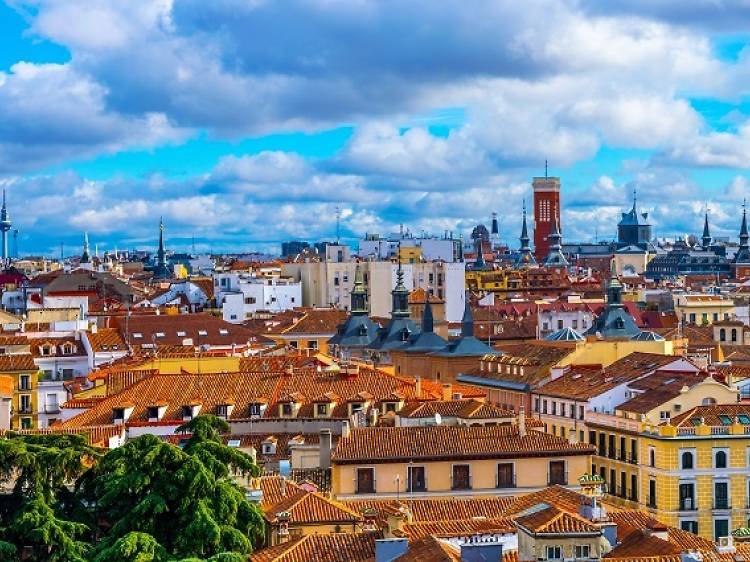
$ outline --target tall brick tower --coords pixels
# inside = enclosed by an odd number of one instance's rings
[[[549,252],[549,245],[548,237],[552,230],[555,218],[560,225],[560,192],[561,186],[559,177],[549,177],[546,173],[546,161],[545,164],[545,177],[534,177],[532,182],[534,203],[534,254],[538,262],[542,262]]]

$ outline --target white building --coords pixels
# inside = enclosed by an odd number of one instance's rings
[[[350,295],[354,282],[355,271],[358,264],[362,268],[365,285],[367,286],[370,315],[376,317],[389,317],[391,310],[391,292],[396,284],[397,264],[390,261],[363,261],[358,263],[354,261],[324,261],[326,262],[285,263],[282,267],[282,273],[302,283],[302,306],[325,307],[334,306],[347,309],[351,306]],[[448,322],[460,322],[464,311],[465,295],[465,264],[461,262],[451,262],[435,261],[402,265],[405,285],[410,291],[421,288],[445,301],[445,317]]]
[[[223,319],[228,322],[240,323],[258,311],[265,311],[278,312],[302,306],[302,282],[283,277],[261,278],[249,274],[236,273],[222,273],[214,275],[214,286],[217,304],[223,309]]]
[[[441,238],[435,237],[413,237],[409,235],[392,234],[382,239],[378,234],[368,234],[365,238],[359,241],[359,254],[363,259],[386,260],[393,258],[397,255],[399,243],[404,248],[420,248],[423,259],[427,261],[441,260],[448,262],[461,261],[461,241],[446,237]]]

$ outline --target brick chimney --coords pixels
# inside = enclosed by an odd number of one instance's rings
[[[519,410],[518,419],[518,431],[520,437],[525,437],[526,435],[525,407],[521,406]]]

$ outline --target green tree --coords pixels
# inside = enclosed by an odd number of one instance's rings
[[[141,436],[110,452],[80,480],[81,495],[95,510],[98,517],[108,524],[100,530],[105,535],[97,550],[98,557],[134,532],[149,534],[170,556],[208,558],[225,553],[247,554],[262,536],[263,520],[259,508],[246,500],[243,490],[232,480],[232,475],[254,476],[260,472],[250,456],[222,444],[219,433],[229,431],[226,422],[213,416],[198,416],[179,429],[192,435],[183,450],[152,435]]]
[[[63,561],[70,562],[84,561],[89,547],[90,528],[85,524],[70,518],[69,514],[75,511],[75,500],[69,488],[101,454],[88,445],[84,436],[66,434],[32,435],[9,432],[0,441],[0,481],[3,485],[12,486],[12,492],[2,497],[0,504],[0,534],[6,542],[0,545],[0,560],[10,559],[23,549],[30,560],[49,562]],[[12,546],[16,554],[11,554]]]

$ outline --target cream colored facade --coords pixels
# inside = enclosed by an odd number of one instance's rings
[[[644,251],[639,253],[615,253],[613,257],[617,274],[618,276],[629,275],[639,275],[646,271],[647,264],[655,257],[654,253]]]
[[[575,351],[562,359],[557,365],[561,367],[569,365],[582,365],[586,364],[608,366],[616,361],[636,352],[650,353],[662,355],[674,355],[679,342],[671,340],[647,341],[617,340],[598,340],[594,338],[590,338],[577,344]]]
[[[390,261],[324,261],[304,263],[285,263],[282,267],[282,274],[302,283],[302,306],[319,307],[335,306],[347,309],[351,306],[350,294],[354,284],[355,271],[358,265],[362,270],[368,293],[369,312],[372,317],[386,318],[390,316],[392,301],[391,292],[396,284],[396,275],[398,264]],[[445,301],[445,314],[447,322],[460,322],[464,309],[464,277],[465,267],[463,262],[436,262],[406,263],[402,265],[405,286],[411,291],[420,287]]]
[[[538,490],[549,485],[550,462],[565,462],[566,485],[577,486],[577,479],[589,470],[591,456],[587,455],[567,455],[569,456],[504,459],[463,459],[407,463],[399,461],[383,463],[340,464],[334,463],[332,470],[332,488],[334,497],[340,500],[355,499],[367,497],[387,498],[408,497],[436,497],[503,495],[516,495]],[[407,474],[410,467],[424,467],[425,491],[409,492]],[[370,469],[374,471],[375,484],[373,493],[358,493],[357,486],[358,469]],[[470,489],[454,489],[452,479],[455,465],[469,465]],[[498,464],[512,464],[515,486],[498,486]]]
[[[731,299],[725,298],[719,295],[695,294],[686,294],[677,296],[674,306],[677,317],[685,323],[701,324],[704,325],[723,320],[729,319],[732,315],[734,311],[734,303]]]

